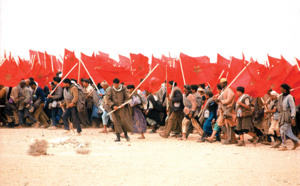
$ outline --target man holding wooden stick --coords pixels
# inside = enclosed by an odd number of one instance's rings
[[[229,87],[227,85],[227,79],[223,77],[220,81],[220,86],[221,84],[222,90],[221,97],[219,98],[216,96],[214,96],[215,101],[220,104],[220,115],[217,122],[220,127],[226,126],[226,128],[227,138],[223,144],[226,145],[230,144],[234,144],[238,141],[237,140],[234,133],[234,128],[236,125],[235,118],[236,120],[236,115],[234,110],[235,98],[235,94],[233,90]]]
[[[128,135],[128,132],[133,132],[133,126],[132,115],[130,112],[128,105],[125,105],[119,108],[119,107],[130,99],[125,86],[121,84],[119,79],[116,78],[113,80],[113,84],[106,94],[107,104],[110,107],[115,111],[112,113],[112,117],[117,138],[116,138],[115,142],[120,142],[120,135],[123,131],[125,137],[127,141],[131,141]]]
[[[164,138],[168,138],[171,131],[175,131],[176,135],[181,133],[182,121],[184,117],[183,108],[184,108],[183,101],[183,94],[181,90],[174,81],[169,81],[169,88],[172,88],[172,92],[170,98],[168,95],[168,101],[172,102],[171,103],[169,110],[170,114],[168,120],[168,121],[166,124],[164,134],[160,134],[160,136]]]

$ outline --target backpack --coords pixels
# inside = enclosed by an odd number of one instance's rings
[[[85,96],[82,89],[80,85],[76,84],[74,84],[78,89],[78,95],[77,108],[78,112],[82,112],[85,111]]]

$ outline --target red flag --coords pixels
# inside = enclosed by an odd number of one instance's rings
[[[20,83],[20,81],[24,78],[24,74],[17,65],[14,60],[9,61],[9,60],[5,58],[4,61],[0,67],[0,84],[1,84],[8,87],[13,87]]]
[[[295,58],[299,71],[300,69],[300,60],[296,58]]]
[[[300,87],[300,72],[297,66],[295,65],[287,75],[282,81],[280,85],[279,86],[276,87],[276,91],[280,92],[280,86],[282,84],[287,84],[293,89],[299,87]]]
[[[267,54],[269,63],[270,64],[270,68],[277,66],[276,65],[280,63],[280,59],[272,57]]]
[[[74,52],[68,51],[70,50],[65,49],[64,57],[63,68],[63,77],[72,69],[74,65],[79,63],[79,61],[76,57]],[[78,77],[78,64],[68,76],[68,78],[72,78],[77,79]]]
[[[19,60],[19,66],[20,70],[24,73],[24,78],[28,78],[28,76],[30,72],[32,69],[32,65],[30,61],[22,59],[19,57],[18,56]]]
[[[163,55],[161,59],[163,63],[166,63],[167,65],[167,85],[169,81],[173,81],[176,82],[178,87],[182,89],[184,85],[183,78],[180,65],[180,61],[174,58],[166,57]],[[168,88],[168,85],[167,88],[169,94],[171,93],[171,89]]]
[[[125,67],[125,69],[130,69],[131,65],[130,59],[124,56],[120,55],[119,56],[119,63],[120,67]]]
[[[109,58],[109,54],[99,51],[98,52],[100,56],[105,58]]]
[[[184,54],[180,53],[181,63],[182,61],[182,66],[186,82],[186,84],[195,84],[206,83],[214,78],[213,76],[215,72],[213,67],[210,63],[202,62],[201,62],[200,58],[204,60],[202,61],[209,61],[209,58],[205,56],[196,58],[188,56]]]
[[[273,59],[272,66],[269,71],[265,76],[264,79],[265,79],[269,82],[272,83],[272,88],[276,89],[274,90],[278,89],[283,82],[284,78],[285,80],[287,76],[292,69],[290,64],[282,57],[281,59],[276,60],[276,64],[274,61],[275,58],[268,56],[270,62],[270,58],[272,61]]]
[[[113,83],[113,79],[117,78],[121,81],[120,82],[125,84],[126,85],[132,84],[136,86],[138,85],[139,81],[133,77],[132,73],[131,73],[130,69],[126,69],[123,67],[114,67],[116,68],[112,68],[108,69],[107,68],[103,69],[99,68],[94,68],[98,73],[99,75],[100,73],[103,78],[103,80],[106,80],[110,85]]]
[[[161,84],[165,82],[166,76],[166,65],[159,59],[152,56],[151,70],[155,68],[155,69],[151,74],[143,83],[141,86],[141,90],[147,90],[150,92],[154,92],[158,91],[161,87]],[[158,65],[156,68],[154,67],[157,65]]]
[[[96,84],[99,83],[101,83],[104,79],[102,74],[100,75],[98,71],[94,68],[96,68],[98,67],[95,67],[96,61],[97,59],[86,55],[82,53],[81,54],[81,59],[88,71],[87,73],[83,65],[81,63],[80,78],[85,78],[89,79],[91,75],[93,80],[94,80]],[[88,72],[89,72],[90,76],[88,74]]]
[[[227,79],[229,83],[236,77],[245,66],[244,60],[239,59],[234,57],[233,58],[232,56],[231,61],[228,73]]]
[[[295,104],[296,106],[300,104],[300,87],[297,87],[291,91],[291,95],[295,98]]]
[[[60,59],[55,58],[57,57],[53,55],[51,56],[53,67],[54,73],[56,73],[60,71],[62,71],[62,63],[58,60]]]
[[[131,67],[133,75],[136,79],[142,79],[148,74],[149,70],[148,57],[147,57],[142,54],[134,54],[130,53],[131,63],[132,61]]]
[[[218,64],[225,70],[227,70],[230,64],[230,60],[229,60],[225,58],[219,54],[217,54],[217,64]]]

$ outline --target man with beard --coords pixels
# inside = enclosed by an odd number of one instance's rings
[[[282,145],[279,151],[283,151],[287,150],[286,143],[286,136],[290,138],[293,142],[295,146],[291,149],[294,150],[298,147],[299,147],[299,139],[293,134],[291,126],[295,126],[296,124],[295,118],[296,114],[296,109],[294,100],[291,94],[290,93],[290,86],[286,84],[282,84],[280,88],[281,93],[283,94],[279,96],[278,100],[277,107],[279,114],[279,120],[280,132],[282,140]]]

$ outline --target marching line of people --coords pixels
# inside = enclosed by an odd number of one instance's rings
[[[222,78],[217,86],[218,94],[214,96],[210,87],[202,85],[184,85],[183,90],[173,81],[163,83],[160,89],[155,92],[139,90],[135,92],[135,85],[123,85],[118,78],[114,78],[112,86],[105,81],[98,84],[96,89],[89,79],[81,79],[80,85],[76,80],[66,78],[62,80],[59,76],[53,78],[51,85],[52,94],[47,86],[43,89],[31,78],[22,81],[15,87],[5,87],[0,84],[0,118],[1,126],[20,128],[30,125],[37,127],[44,127],[50,130],[55,130],[63,123],[64,133],[71,133],[74,124],[76,128],[76,135],[81,135],[82,128],[99,126],[102,120],[103,128],[100,133],[116,132],[116,142],[120,142],[122,137],[130,141],[129,134],[136,133],[140,135],[139,139],[146,139],[147,128],[151,128],[150,133],[156,133],[158,128],[164,126],[164,130],[159,135],[164,138],[171,136],[185,141],[192,134],[194,129],[199,136],[198,143],[220,141],[225,145],[235,144],[239,146],[245,146],[249,143],[269,145],[273,148],[277,148],[281,151],[287,150],[286,141],[290,138],[294,144],[292,150],[296,149],[299,145],[300,123],[299,119],[299,106],[295,107],[295,102],[290,92],[291,88],[286,84],[282,84],[280,94],[273,90],[269,90],[265,96],[254,98],[247,94],[244,87],[237,87],[235,91],[229,86],[226,79]],[[249,142],[244,140],[246,134],[250,136]],[[167,86],[171,89],[171,94],[167,90]],[[59,86],[62,81],[63,86]]]

